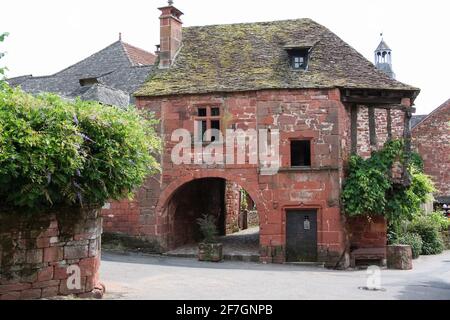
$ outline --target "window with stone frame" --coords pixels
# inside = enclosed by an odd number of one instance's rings
[[[311,167],[311,140],[291,140],[290,143],[291,166],[292,167]]]
[[[221,121],[221,108],[217,106],[199,106],[196,111],[195,122],[196,138],[197,142],[216,142],[220,141]],[[208,130],[215,130],[211,131]]]

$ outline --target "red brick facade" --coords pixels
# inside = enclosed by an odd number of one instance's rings
[[[350,247],[376,247],[386,245],[386,223],[382,218],[369,222],[353,219],[347,221],[341,213],[340,197],[348,158],[352,152],[368,158],[372,151],[381,148],[388,139],[408,138],[408,131],[403,131],[409,120],[405,117],[418,89],[403,85],[383,76],[364,60],[355,70],[368,70],[352,78],[346,89],[341,78],[329,89],[313,89],[316,84],[312,82],[307,86],[296,81],[304,78],[287,70],[284,78],[266,79],[266,75],[277,74],[271,65],[263,75],[260,68],[238,63],[232,70],[216,60],[216,54],[208,47],[195,46],[195,40],[202,44],[207,37],[220,50],[220,40],[228,34],[220,28],[213,27],[215,38],[201,28],[194,28],[187,33],[182,32],[180,17],[182,13],[172,6],[161,8],[161,46],[159,69],[173,69],[163,71],[138,91],[136,103],[139,108],[154,112],[160,122],[159,129],[164,147],[160,161],[163,170],[159,176],[149,178],[138,194],[134,204],[117,203],[104,210],[107,231],[119,231],[157,242],[165,250],[199,239],[196,221],[203,213],[215,214],[219,221],[218,227],[221,234],[229,233],[239,218],[239,192],[234,192],[231,186],[245,188],[256,206],[259,215],[261,260],[265,262],[285,262],[287,235],[286,227],[287,211],[313,210],[317,214],[317,246],[318,260],[332,264],[342,260]],[[172,132],[182,128],[194,135],[196,117],[200,116],[198,108],[209,108],[204,116],[210,118],[212,108],[219,108],[220,130],[224,136],[226,130],[280,130],[280,170],[274,175],[263,175],[258,165],[248,161],[243,164],[190,164],[176,165],[171,158],[172,151],[179,141],[172,141]],[[310,142],[311,163],[303,167],[291,166],[291,140],[306,140]],[[277,51],[266,38],[262,43],[273,51],[273,60],[265,62],[284,68],[288,58],[287,50]],[[320,53],[321,48],[318,44],[311,57],[311,66],[318,72],[322,66],[314,64],[326,53],[335,52],[335,46]],[[223,80],[230,90],[224,90],[213,75],[223,69],[228,78]],[[250,41],[247,45],[263,60],[267,58],[260,46]],[[298,37],[295,26],[287,36],[285,46]],[[318,82],[325,73],[333,79],[337,74],[327,69],[317,76]],[[203,63],[211,69],[209,73],[191,61],[199,57],[199,66]],[[267,27],[260,25],[248,26],[252,33]],[[241,73],[256,72],[247,83]],[[259,86],[264,79],[270,83],[271,91]],[[236,86],[237,80],[250,87],[246,89]],[[297,25],[302,28],[313,21],[305,20]],[[311,88],[307,89],[287,89],[285,81],[292,81],[290,88]],[[357,84],[366,80],[371,76],[373,84]],[[341,62],[354,61],[346,55]],[[186,41],[179,51],[182,35]],[[304,79],[315,79],[313,72]],[[326,66],[329,61],[325,59],[321,63]],[[273,22],[273,27],[284,29]],[[353,49],[349,48],[348,54],[354,54]],[[232,55],[242,54],[240,49]],[[353,59],[360,59],[360,55],[354,55]],[[241,61],[247,61],[246,53]],[[290,22],[281,23],[288,27]],[[194,158],[199,154],[194,150]],[[307,28],[308,36],[312,29]],[[215,39],[222,32],[222,37]]]
[[[412,131],[414,149],[423,157],[425,173],[431,176],[436,185],[437,191],[435,196],[442,197],[450,197],[450,109],[450,100],[448,100],[415,127]]]
[[[188,206],[200,202],[199,193],[210,199],[218,199],[221,195],[212,194],[213,187],[191,184],[201,179],[212,178],[227,180],[229,186],[235,184],[245,189],[254,201],[258,210],[260,225],[261,260],[269,262],[283,262],[286,239],[286,211],[292,209],[316,209],[318,214],[318,246],[319,260],[335,264],[347,246],[356,247],[383,246],[386,242],[386,223],[383,219],[367,223],[350,219],[347,224],[341,215],[340,204],[340,193],[345,173],[345,162],[350,153],[351,138],[350,133],[350,108],[341,103],[339,90],[272,90],[253,92],[203,95],[190,95],[156,98],[137,97],[138,107],[155,112],[161,118],[160,129],[165,147],[162,158],[162,176],[150,178],[138,194],[137,202],[112,203],[110,209],[104,210],[106,231],[118,231],[157,241],[166,250],[196,239],[191,230],[202,208]],[[197,106],[213,105],[222,108],[222,129],[280,129],[280,145],[281,167],[277,175],[269,176],[261,175],[256,165],[173,165],[171,158],[171,150],[178,143],[171,141],[172,131],[181,128],[194,132],[194,118]],[[298,169],[290,168],[290,139],[311,139],[311,168]],[[370,145],[367,107],[360,106],[358,110],[358,155],[370,156]],[[376,132],[378,136],[377,146],[381,147],[388,138],[387,109],[376,109]],[[404,111],[391,110],[391,134],[393,138],[403,137]],[[232,206],[230,200],[225,200],[224,208]]]

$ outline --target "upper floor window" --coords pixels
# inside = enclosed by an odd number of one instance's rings
[[[311,141],[309,140],[293,140],[290,142],[291,160],[291,167],[310,167],[311,165]]]
[[[214,142],[220,140],[221,124],[221,111],[219,107],[211,107],[197,107],[197,114],[195,118],[195,125],[197,132],[197,141],[204,142]]]

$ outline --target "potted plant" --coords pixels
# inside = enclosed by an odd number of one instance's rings
[[[223,260],[223,244],[219,243],[217,238],[218,232],[216,224],[216,219],[211,215],[203,215],[203,217],[196,220],[199,226],[204,239],[199,245],[199,250],[198,257],[199,261],[219,262]]]

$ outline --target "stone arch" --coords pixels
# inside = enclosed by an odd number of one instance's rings
[[[226,221],[229,217],[223,203],[219,204],[216,199],[221,199],[214,196],[210,197],[212,202],[208,200],[199,200],[195,204],[191,199],[196,199],[197,195],[201,198],[205,196],[198,192],[199,186],[203,188],[202,183],[207,183],[207,188],[211,185],[211,189],[204,190],[217,190],[206,193],[213,194],[221,193],[220,181],[225,181],[234,183],[247,192],[255,204],[257,211],[257,215],[261,224],[263,214],[261,210],[264,206],[262,202],[262,197],[257,180],[256,178],[251,184],[245,178],[225,172],[213,173],[200,172],[187,176],[183,176],[174,180],[163,189],[156,207],[157,223],[160,227],[159,236],[163,238],[168,250],[170,250],[193,241],[197,241],[198,234],[195,225],[196,212],[203,210],[207,211],[213,208],[217,208],[220,216],[219,229],[223,231],[222,226],[227,230],[229,226]],[[195,183],[188,189],[182,189],[192,183]],[[187,193],[186,197],[182,197],[185,191]]]
[[[206,174],[204,173],[185,176],[176,179],[170,183],[167,187],[163,189],[161,193],[156,207],[156,211],[158,214],[161,213],[175,192],[184,185],[188,183],[196,180],[210,178],[214,178],[223,179],[228,181],[233,182],[239,185],[248,192],[250,196],[254,201],[258,209],[262,208],[262,196],[259,191],[259,187],[257,181],[253,184],[246,181],[238,181],[235,175],[228,173],[223,172],[223,173]]]

